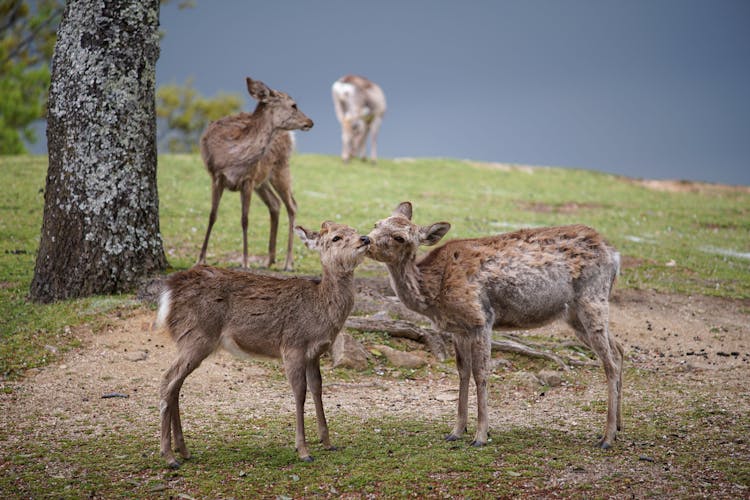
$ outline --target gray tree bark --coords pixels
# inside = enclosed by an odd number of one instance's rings
[[[159,53],[158,18],[160,0],[69,0],[58,31],[53,59],[47,121],[47,133],[49,156],[42,233],[30,294],[33,301],[44,302],[90,295],[131,291],[143,277],[167,267],[159,227],[156,173],[155,66]]]

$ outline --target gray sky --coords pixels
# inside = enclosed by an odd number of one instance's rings
[[[299,152],[339,154],[340,134],[331,103],[330,86],[341,75],[357,72],[381,84],[389,104],[379,139],[379,157],[442,157],[593,169],[636,177],[685,179],[750,185],[750,0],[506,0],[468,1],[413,0],[330,0],[218,1],[198,0],[194,9],[178,10],[175,4],[162,7],[160,24],[166,33],[157,67],[157,84],[182,83],[189,77],[200,92],[210,97],[220,91],[242,93],[249,111],[255,105],[245,91],[244,76],[251,76],[293,96],[302,110],[316,122],[313,130],[296,134]]]

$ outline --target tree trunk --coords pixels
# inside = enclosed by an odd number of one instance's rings
[[[159,52],[158,20],[160,0],[71,0],[67,4],[58,32],[52,66],[47,129],[49,161],[45,193],[45,206],[40,245],[30,292],[33,300],[41,302],[99,294],[131,291],[141,278],[167,267],[159,229],[156,175],[155,67]]]

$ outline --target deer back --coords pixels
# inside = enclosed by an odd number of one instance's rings
[[[477,327],[485,323],[488,314],[494,315],[496,327],[530,327],[546,323],[562,314],[578,294],[593,290],[609,290],[617,273],[617,263],[613,251],[595,230],[583,225],[572,225],[559,227],[528,229],[477,239],[453,240],[427,254],[419,263],[425,295],[433,299],[435,311],[444,321],[460,328]]]
[[[169,312],[165,318],[167,327],[178,344],[195,342],[197,338],[216,346],[220,344],[231,351],[278,358],[284,349],[307,344],[311,338],[325,335],[332,326],[325,316],[320,314],[321,299],[318,292],[319,282],[311,279],[297,278],[280,278],[252,273],[202,266],[170,275],[166,283],[171,302]]]

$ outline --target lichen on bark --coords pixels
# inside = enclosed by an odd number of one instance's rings
[[[53,61],[47,121],[49,164],[46,182],[44,220],[31,293],[32,299],[43,302],[95,294],[131,291],[143,277],[165,268],[166,264],[159,227],[156,176],[155,66],[159,51],[158,23],[159,0],[74,0],[68,2],[59,28]]]

